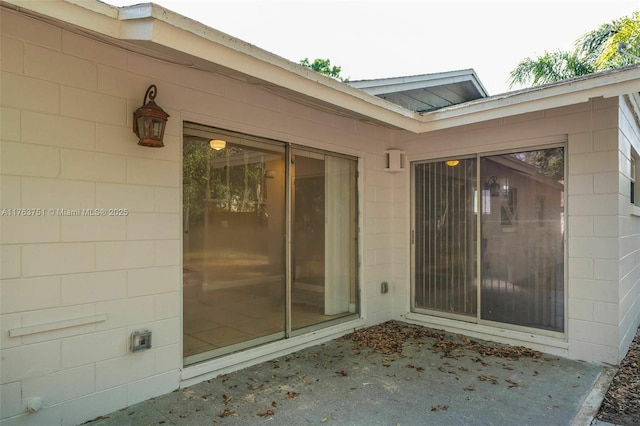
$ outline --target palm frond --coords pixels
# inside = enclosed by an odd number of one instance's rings
[[[640,12],[634,12],[631,16],[625,17],[617,21],[615,30],[607,40],[603,44],[595,63],[596,68],[600,70],[615,68],[633,63],[633,59],[620,53],[618,47],[622,44],[629,53],[634,54],[640,50]]]
[[[569,52],[561,51],[549,52],[545,51],[544,54],[535,59],[527,58],[519,63],[517,67],[510,73],[508,83],[511,88],[517,85],[526,86],[537,86],[564,80],[587,74],[594,72],[592,65],[586,61],[579,55],[578,51]]]
[[[636,56],[640,56],[640,12],[634,12],[629,16],[623,17],[601,25],[594,30],[586,33],[575,41],[575,51],[565,51],[547,52],[536,58],[527,58],[520,62],[515,69],[511,71],[507,82],[512,89],[515,85],[530,86],[536,86],[568,79],[593,73],[597,71],[621,67],[634,62],[633,58],[620,53],[619,46],[623,43],[627,52]]]

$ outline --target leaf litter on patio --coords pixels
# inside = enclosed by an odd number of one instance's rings
[[[204,415],[203,410],[213,415],[208,417],[210,423],[239,422],[249,424],[278,419],[279,413],[289,412],[294,406],[314,401],[321,387],[339,391],[340,398],[345,399],[364,391],[374,382],[402,386],[401,381],[428,380],[429,386],[450,386],[465,394],[467,400],[482,398],[483,392],[501,388],[515,393],[528,387],[528,380],[540,380],[530,363],[543,363],[552,359],[525,347],[500,345],[397,321],[391,321],[357,330],[331,342],[307,348],[282,357],[214,378],[195,386],[173,393],[179,402],[172,404],[164,403],[163,412],[176,423],[186,415],[183,404],[187,402],[193,416]],[[427,390],[424,396],[429,403],[424,407],[437,417],[456,409],[456,404]],[[336,412],[327,407],[327,411],[317,418],[317,422],[340,422]],[[529,366],[527,380],[518,366],[521,359],[526,359]],[[435,358],[421,357],[420,352],[437,354]],[[380,375],[379,366],[389,373]]]
[[[640,330],[639,328],[627,354],[621,363],[608,389],[597,415],[597,419],[618,425],[640,425]]]
[[[456,341],[449,334],[436,331],[419,326],[403,323],[396,320],[383,323],[358,330],[344,336],[340,340],[351,340],[358,349],[369,349],[387,355],[397,355],[402,356],[405,344],[410,343],[424,344],[426,339],[433,339],[432,347],[434,351],[442,353],[443,357],[454,358],[461,355],[462,350],[468,350],[476,352],[482,356],[486,356],[516,360],[524,357],[537,359],[543,357],[540,352],[521,346],[490,345],[472,340],[462,335],[457,335]]]
[[[420,350],[429,350],[439,355],[442,362],[438,365],[420,365],[413,363],[406,363],[399,368],[412,371],[419,377],[428,369],[442,372],[443,376],[458,380],[460,374],[466,374],[467,382],[460,382],[460,389],[468,392],[477,390],[476,386],[468,381],[475,377],[476,382],[487,382],[492,385],[506,385],[509,389],[518,387],[519,383],[509,378],[499,378],[493,375],[481,374],[474,376],[467,367],[454,365],[457,359],[467,357],[481,370],[496,359],[502,360],[498,365],[507,370],[514,370],[508,363],[522,358],[541,359],[542,353],[520,346],[507,346],[476,341],[461,335],[451,334],[397,321],[389,321],[384,323],[357,330],[336,340],[332,351],[324,351],[325,345],[290,354],[282,358],[273,360],[254,367],[254,376],[244,385],[249,394],[233,398],[228,386],[242,391],[242,386],[231,379],[233,373],[217,379],[218,383],[227,387],[227,392],[217,399],[223,405],[218,417],[235,417],[248,408],[258,417],[272,417],[277,420],[278,404],[274,401],[266,408],[265,398],[279,398],[283,405],[312,391],[312,386],[320,381],[330,380],[328,374],[338,377],[350,376],[350,369],[359,369],[360,360],[368,360],[389,369],[395,361],[405,357],[406,349],[411,346]],[[304,360],[311,361],[312,365],[321,372],[293,370],[295,363]],[[434,413],[450,409],[449,404],[436,404],[431,409]],[[386,375],[394,380],[400,379],[400,375],[396,369],[393,374]],[[193,392],[185,391],[183,396],[194,399]],[[350,386],[349,391],[355,391],[359,388]],[[267,374],[269,364],[273,372]],[[346,355],[350,363],[343,362]]]

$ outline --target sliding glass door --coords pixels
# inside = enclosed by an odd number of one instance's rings
[[[318,328],[329,322],[348,319],[357,315],[357,239],[356,160],[335,154],[292,147],[286,144],[194,124],[186,123],[184,128],[183,151],[183,348],[186,365],[247,348],[281,339],[311,327]]]
[[[564,332],[564,287],[564,147],[552,148],[459,160],[417,163],[413,165],[413,311],[479,322],[494,322],[560,333]]]
[[[284,241],[285,219],[284,215],[285,203],[285,148],[228,135],[202,133],[195,130],[184,136],[183,157],[184,177],[183,256],[184,355],[192,363],[209,357],[210,353],[234,351],[243,347],[284,337],[285,328],[285,246]],[[211,140],[225,141],[225,147],[218,150],[212,147]]]
[[[356,162],[352,159],[295,148],[292,152],[293,209],[292,290],[292,328],[295,330],[352,314],[356,312],[357,244]]]
[[[476,158],[459,160],[453,167],[443,162],[423,163],[414,166],[414,218],[416,225],[414,232],[414,307],[419,309],[434,310],[451,314],[475,317],[477,308],[476,239],[476,219],[475,212],[477,204],[476,179]]]
[[[560,332],[564,329],[564,148],[550,149],[485,157],[481,159],[481,181],[488,183],[490,196],[483,200],[483,208],[488,213],[481,216],[481,229],[484,246],[481,258],[482,270],[482,313],[481,318],[488,320]]]

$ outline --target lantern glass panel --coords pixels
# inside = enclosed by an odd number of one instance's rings
[[[137,118],[137,128],[140,139],[145,137],[145,118],[144,116],[140,116],[138,117]]]
[[[153,121],[152,138],[157,139],[161,139],[163,135],[163,132],[164,124],[163,120],[153,119]]]

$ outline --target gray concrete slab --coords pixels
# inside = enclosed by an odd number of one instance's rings
[[[444,334],[456,349],[443,351],[438,339],[427,337],[406,341],[401,356],[397,354],[386,355],[366,348],[355,348],[353,341],[340,339],[316,346],[149,400],[91,422],[90,426],[152,425],[169,424],[191,426],[218,424],[249,425],[271,424],[276,425],[334,424],[343,425],[575,425],[590,423],[599,404],[591,395],[606,368],[600,365],[550,356],[509,358],[481,354],[470,345],[464,345],[458,336]],[[500,347],[486,342],[478,342],[484,347]]]

